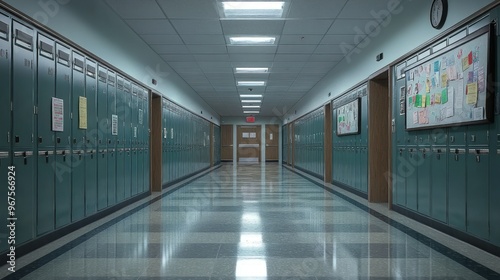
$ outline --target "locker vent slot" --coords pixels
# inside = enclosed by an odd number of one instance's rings
[[[96,78],[95,77],[96,70],[95,67],[91,66],[92,65],[87,65],[87,67],[86,71],[88,76]]]
[[[131,83],[127,82],[124,87],[126,92],[130,92],[131,88],[130,84]]]
[[[84,65],[83,61],[76,58],[75,57],[74,62],[73,68],[78,71],[81,72],[83,72],[83,65]]]
[[[99,71],[99,80],[104,81],[102,82],[106,82],[107,78],[107,76],[106,72],[102,71]]]
[[[32,50],[33,44],[33,37],[30,35],[20,30],[16,30],[15,43],[15,44],[19,46],[27,49]]]
[[[108,74],[108,84],[112,85],[113,87],[115,84],[115,78],[114,76],[110,74],[109,76]]]
[[[40,55],[41,55],[50,59],[53,59],[53,46],[43,41],[40,41]]]
[[[58,53],[58,61],[59,63],[64,65],[69,66],[70,57],[69,54],[63,51],[59,50]]]
[[[3,22],[0,22],[0,38],[7,40],[9,35],[9,25]]]

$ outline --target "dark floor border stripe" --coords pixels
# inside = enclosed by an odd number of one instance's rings
[[[341,193],[323,185],[310,178],[305,175],[285,166],[286,169],[302,177],[329,192],[343,199],[364,211],[379,219],[393,227],[401,231],[425,245],[455,261],[475,273],[487,279],[500,279],[500,274],[467,257],[435,240],[424,235],[382,214],[359,202]]]
[[[142,204],[137,206],[129,211],[118,216],[100,226],[67,243],[46,255],[19,269],[4,278],[6,280],[11,280],[20,279],[24,277],[65,253],[68,251],[84,242],[113,225],[145,208],[191,183],[203,177],[208,175],[213,171],[221,167],[223,165],[217,165],[209,172],[196,175],[187,181],[171,189],[166,191],[160,195]]]

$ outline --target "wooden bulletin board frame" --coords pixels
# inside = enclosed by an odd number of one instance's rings
[[[361,121],[360,117],[361,107],[361,98],[356,98],[356,99],[348,103],[337,108],[337,116],[336,120],[337,128],[337,136],[343,136],[359,134],[360,132]]]
[[[492,37],[492,24],[478,30],[455,43],[434,54],[427,59],[414,66],[405,70],[406,105],[406,131],[419,130],[432,128],[487,123],[492,121],[493,117],[494,94],[489,91],[489,83],[494,72],[494,55],[491,46],[494,41]]]

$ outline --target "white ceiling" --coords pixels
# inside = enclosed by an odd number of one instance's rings
[[[365,32],[367,24],[374,21],[374,14],[382,10],[387,10],[387,5],[390,0],[286,0],[284,17],[277,19],[226,19],[221,9],[221,0],[106,0],[107,3],[126,24],[133,30],[156,52],[221,116],[244,116],[239,94],[259,93],[264,95],[259,116],[274,116],[282,114],[302,98],[318,82],[341,61],[346,54],[343,46],[354,46],[362,37],[356,33],[356,27]],[[229,46],[227,37],[231,35],[273,35],[279,37],[275,46]],[[268,74],[234,74],[234,67],[270,67]],[[237,80],[266,80],[266,87],[236,87]]]

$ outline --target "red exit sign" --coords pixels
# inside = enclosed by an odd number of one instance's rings
[[[253,116],[247,116],[246,118],[246,122],[249,123],[254,123],[255,121],[255,117]]]

